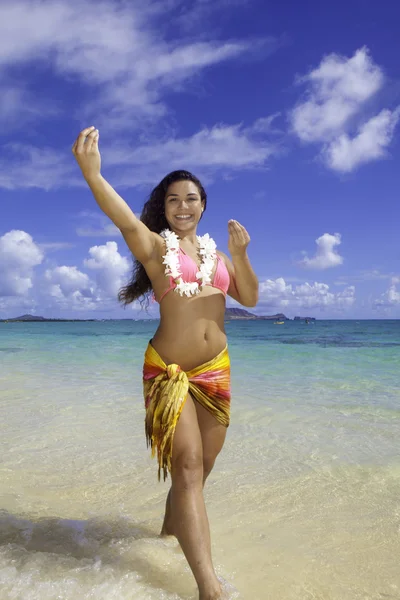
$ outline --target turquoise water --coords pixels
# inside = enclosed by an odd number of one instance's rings
[[[219,572],[240,589],[242,599],[328,600],[400,598],[400,576],[398,572],[400,508],[400,321],[346,321],[288,322],[280,326],[267,321],[229,321],[226,326],[232,363],[232,422],[225,445],[205,490],[211,525],[214,555]],[[90,598],[183,599],[195,598],[195,586],[176,541],[158,539],[167,486],[156,481],[156,463],[150,459],[144,440],[141,371],[144,350],[157,325],[156,321],[110,321],[100,322],[0,324],[0,599]]]

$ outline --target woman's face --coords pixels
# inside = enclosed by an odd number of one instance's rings
[[[184,180],[175,182],[168,187],[165,198],[165,216],[172,230],[179,232],[187,232],[194,229],[197,225],[201,217],[203,210],[204,203],[201,199],[199,190],[195,183],[191,181]]]

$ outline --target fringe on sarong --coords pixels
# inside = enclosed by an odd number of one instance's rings
[[[151,446],[153,458],[157,451],[158,467],[158,480],[163,469],[164,482],[171,469],[171,462],[174,432],[188,394],[188,392],[225,427],[229,427],[230,411],[230,361],[227,347],[213,359],[187,372],[183,371],[177,364],[166,365],[150,342],[145,353],[143,372],[143,387],[146,411],[145,426],[147,446]]]

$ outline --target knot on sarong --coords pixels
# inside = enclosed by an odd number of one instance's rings
[[[170,379],[177,375],[182,370],[180,366],[176,364],[168,364],[166,370],[168,378]]]
[[[172,467],[172,453],[175,430],[189,393],[192,398],[213,415],[220,424],[228,427],[229,423],[230,403],[230,363],[227,347],[213,359],[186,372],[177,364],[166,364],[150,343],[146,351],[143,372],[143,380],[146,411],[145,427],[147,444],[151,447],[153,457],[157,454],[159,468],[158,475],[159,480],[162,470],[165,480]]]

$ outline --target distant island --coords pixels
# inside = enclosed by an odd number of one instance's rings
[[[19,317],[4,319],[0,319],[0,322],[67,322],[94,321],[98,321],[101,319],[73,319],[51,318],[46,318],[41,316],[37,316],[26,314]]]
[[[278,313],[274,315],[266,315],[260,316],[243,309],[237,308],[227,308],[225,312],[225,320],[239,320],[237,319],[246,320],[270,320],[285,321],[291,320],[282,313]]]
[[[317,320],[313,317],[305,317],[295,316],[294,319],[296,321],[301,320],[310,321],[314,321]]]
[[[278,313],[273,315],[257,315],[246,310],[238,308],[226,308],[225,317],[226,320],[263,320],[286,321],[291,320],[282,313]],[[5,319],[0,319],[0,322],[90,322],[103,321],[106,319],[74,319],[52,318],[46,318],[42,316],[38,316],[27,314],[18,317]],[[295,317],[295,320],[316,320],[312,317]],[[134,319],[114,319],[117,320],[136,320]]]

